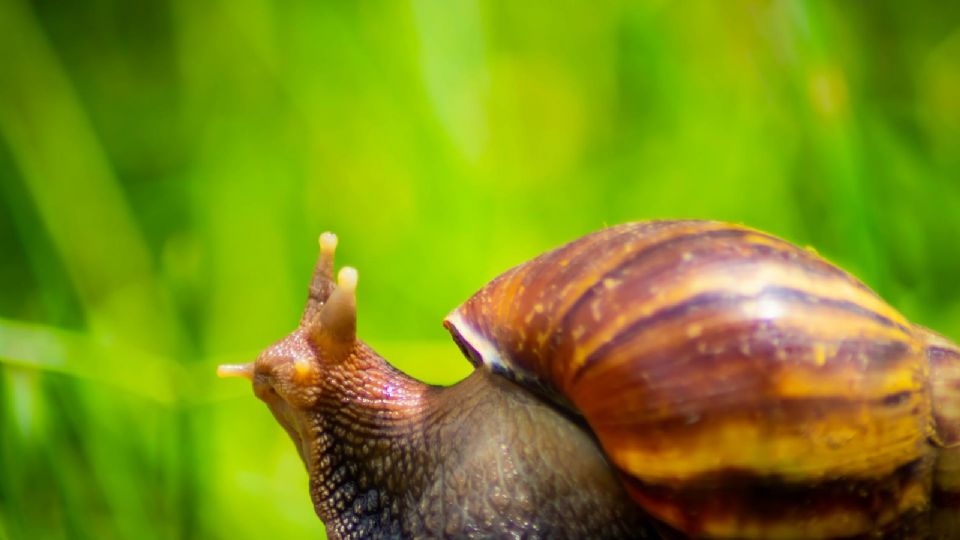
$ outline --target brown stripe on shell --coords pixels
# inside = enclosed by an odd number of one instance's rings
[[[687,262],[695,260],[699,266],[711,260],[723,260],[727,265],[736,260],[767,258],[793,264],[798,258],[802,260],[803,268],[813,274],[837,277],[847,280],[857,287],[866,288],[841,270],[784,241],[749,229],[737,228],[727,228],[704,231],[695,231],[663,239],[656,243],[652,243],[637,251],[602,276],[573,303],[567,311],[557,314],[560,321],[559,327],[571,327],[570,316],[604,290],[611,289],[610,282],[619,282],[628,277],[631,281],[654,285],[664,272],[680,272]],[[648,264],[653,267],[642,272],[637,270]],[[665,256],[655,264],[657,254]]]
[[[797,396],[795,392],[783,387],[783,381],[798,384],[799,371],[821,380],[818,386],[805,386],[812,396],[835,396],[879,399],[904,390],[903,385],[890,384],[887,378],[890,373],[902,370],[907,374],[915,374],[914,359],[908,344],[900,341],[879,342],[869,339],[811,340],[806,333],[759,321],[744,321],[740,323],[708,328],[695,340],[669,340],[670,328],[662,328],[662,347],[639,340],[626,357],[634,363],[632,370],[620,370],[614,365],[586,373],[588,378],[571,394],[597,404],[622,402],[620,392],[637,389],[646,407],[676,406],[698,396],[715,404],[723,393],[731,393],[737,401],[761,396],[760,392],[777,397]],[[653,392],[661,393],[669,402],[661,403],[654,400]],[[905,381],[909,388],[920,388],[911,381]],[[736,396],[743,391],[751,391],[751,396]],[[688,386],[690,391],[680,392]]]
[[[829,472],[858,474],[910,460],[927,452],[923,411],[929,404],[913,368],[914,358],[899,347],[890,347],[889,373],[864,374],[856,361],[828,361],[822,366],[796,362],[768,368],[736,349],[694,358],[674,370],[669,362],[658,362],[650,373],[618,373],[616,369],[585,382],[571,398],[597,434],[612,461],[622,469],[653,479],[677,479],[710,471],[718,466],[737,466],[797,478]]]
[[[625,314],[629,304],[640,305],[635,294],[642,287],[646,287],[651,294],[665,273],[681,273],[685,259],[697,258],[700,262],[707,255],[717,258],[729,258],[742,253],[718,253],[718,247],[724,245],[736,245],[736,242],[723,243],[730,240],[741,240],[752,231],[737,228],[689,232],[650,243],[595,280],[565,311],[552,314],[559,322],[552,325],[550,352],[556,351],[563,358],[560,341],[573,334],[573,341],[580,341],[582,334],[602,323],[601,319],[615,313],[625,321],[630,320],[630,316]],[[568,372],[575,367],[569,362],[553,362],[551,379],[557,382],[567,380]],[[584,321],[577,320],[578,315],[583,316]]]
[[[697,297],[689,308],[671,316],[653,315],[630,333],[619,333],[615,341],[601,344],[601,354],[591,351],[579,351],[588,358],[591,369],[582,371],[575,385],[567,385],[569,394],[575,394],[580,387],[596,387],[596,382],[583,382],[583,373],[621,371],[620,377],[638,376],[659,381],[662,375],[657,369],[674,370],[680,377],[691,377],[708,367],[723,367],[721,353],[734,351],[751,361],[759,377],[767,378],[767,370],[792,363],[818,367],[821,372],[851,363],[858,373],[882,375],[883,363],[896,359],[914,347],[912,336],[876,317],[858,317],[844,310],[837,310],[828,302],[798,302],[776,296],[751,298],[720,296]],[[771,319],[756,318],[754,307],[744,306],[769,301],[778,311],[778,317]],[[709,364],[693,366],[687,364],[699,357],[711,359]],[[620,370],[628,362],[632,369]]]
[[[821,271],[809,272],[809,265],[786,261],[779,252],[771,254],[766,242],[755,244],[752,238],[727,238],[704,239],[702,243],[684,244],[683,249],[663,252],[656,258],[641,258],[615,276],[609,277],[589,290],[564,317],[564,322],[551,337],[545,353],[553,359],[553,370],[545,374],[562,389],[573,383],[570,379],[589,353],[616,340],[617,334],[633,332],[632,326],[658,312],[679,309],[692,298],[709,294],[736,296],[759,295],[764,288],[781,288],[816,301],[846,306],[847,310],[858,309],[874,318],[889,320],[900,327],[899,335],[909,332],[906,321],[857,281],[838,270],[829,278]],[[564,342],[577,350],[564,352]],[[812,257],[804,251],[793,248],[805,257]],[[778,316],[760,313],[764,318]]]
[[[716,242],[725,239],[741,239],[752,232],[745,229],[718,229],[705,231],[695,231],[662,239],[658,242],[648,244],[632,253],[596,279],[566,310],[556,313],[558,321],[555,327],[570,327],[570,315],[576,313],[601,292],[609,288],[610,280],[621,281],[629,271],[636,275],[636,268],[640,267],[652,260],[656,260],[656,255],[668,255],[667,259],[656,266],[654,271],[647,271],[643,278],[635,281],[650,281],[660,271],[676,269],[674,259],[678,249],[689,257],[703,256],[705,252],[716,252]]]
[[[759,476],[749,470],[725,469],[692,479],[679,486],[648,484],[629,477],[624,480],[628,490],[655,516],[690,537],[787,538],[928,538],[929,530],[924,513],[930,481],[928,462],[916,459],[882,476],[859,478],[854,477],[824,478],[806,483],[793,483],[774,476]]]
[[[719,223],[692,221],[688,222],[664,222],[660,227],[624,227],[622,233],[607,237],[597,234],[591,235],[558,250],[523,266],[527,294],[515,297],[511,303],[517,311],[517,318],[511,318],[522,331],[515,343],[519,350],[529,352],[530,370],[546,375],[563,364],[552,360],[547,340],[560,329],[564,329],[562,316],[584,293],[613,269],[621,266],[640,252],[675,239],[707,234],[715,231],[729,233],[730,229]],[[554,259],[559,259],[560,271],[554,270]],[[504,331],[498,323],[498,333]]]
[[[744,466],[767,467],[782,474],[802,475],[817,469],[865,470],[896,455],[901,462],[917,457],[927,436],[921,413],[928,408],[918,355],[910,336],[872,318],[856,319],[823,303],[796,306],[799,311],[784,310],[779,319],[761,320],[731,317],[735,306],[720,303],[696,312],[697,336],[688,333],[692,321],[682,318],[664,319],[647,331],[634,334],[566,391],[567,396],[596,431],[613,461],[626,470],[643,470],[650,476],[697,474],[713,466],[717,455]],[[824,405],[810,408],[823,417],[805,419],[788,415],[775,404],[799,399],[824,400]],[[685,419],[689,448],[674,441],[680,431],[663,432],[659,422],[675,418]],[[674,442],[671,454],[645,450],[643,442]],[[898,403],[904,394],[910,396],[907,407],[891,410],[885,403]],[[834,405],[845,401],[863,406],[843,412]],[[744,439],[723,440],[730,433],[743,433]],[[836,462],[843,457],[859,459],[859,463]],[[880,429],[881,420],[898,429]],[[842,444],[859,435],[857,444]],[[752,412],[749,418],[737,415],[742,411]],[[711,447],[711,437],[719,437]],[[628,439],[619,433],[632,433]],[[743,424],[739,430],[729,427]]]
[[[666,320],[684,317],[696,317],[698,311],[713,309],[735,309],[747,302],[768,301],[787,303],[793,308],[804,305],[840,311],[846,315],[866,318],[877,324],[902,330],[905,337],[911,331],[902,325],[886,317],[847,300],[840,300],[816,296],[802,291],[780,287],[768,287],[756,295],[735,295],[722,291],[710,292],[687,298],[680,303],[667,306],[626,326],[600,347],[587,355],[582,364],[572,373],[571,383],[576,384],[585,371],[610,355],[614,351],[623,347],[625,342],[637,339],[637,336]],[[691,339],[697,336],[686,336]],[[909,346],[901,343],[904,348]]]

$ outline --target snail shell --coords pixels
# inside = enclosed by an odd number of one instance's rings
[[[599,231],[537,257],[500,275],[449,315],[445,324],[470,360],[522,383],[584,417],[636,501],[654,517],[689,535],[736,538],[829,538],[887,531],[920,535],[934,514],[949,522],[960,504],[960,352],[947,341],[909,322],[857,279],[808,250],[746,227],[714,222],[680,221],[631,223]]]

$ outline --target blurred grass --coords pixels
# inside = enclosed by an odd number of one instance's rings
[[[212,378],[215,363],[249,359],[296,324],[320,231],[335,230],[341,237],[340,261],[361,269],[360,332],[396,365],[432,382],[453,382],[469,370],[439,324],[444,314],[499,272],[559,243],[605,225],[636,219],[698,217],[740,221],[811,246],[861,277],[913,320],[960,339],[960,7],[948,4],[740,2],[671,4],[455,2],[161,2],[0,0],[0,539],[321,537],[307,494],[305,475],[291,444],[244,384]]]

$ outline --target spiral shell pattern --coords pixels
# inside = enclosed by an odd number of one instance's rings
[[[954,501],[960,491],[960,457],[942,450],[960,439],[960,390],[960,355],[943,339],[937,367],[952,382],[931,384],[926,331],[913,325],[855,278],[808,250],[747,227],[713,222],[667,221],[626,224],[602,230],[560,247],[500,275],[449,315],[445,324],[470,360],[526,385],[584,417],[636,501],[657,519],[688,536],[723,538],[840,538],[860,536],[925,537],[931,533],[932,493]],[[930,392],[947,405],[934,406]]]

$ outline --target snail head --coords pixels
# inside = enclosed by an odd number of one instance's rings
[[[333,268],[337,238],[333,233],[325,232],[319,237],[320,253],[311,283],[306,307],[297,329],[262,352],[253,363],[220,365],[216,371],[220,377],[241,377],[252,381],[255,395],[267,404],[274,415],[303,451],[302,444],[307,414],[321,396],[324,378],[332,367],[342,362],[351,355],[356,343],[356,289],[358,277],[357,271],[351,267],[342,267],[334,283]]]

